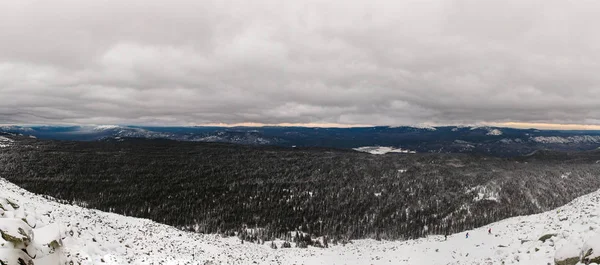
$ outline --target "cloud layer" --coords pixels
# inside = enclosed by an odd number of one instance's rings
[[[594,0],[561,1],[555,0],[412,0],[392,1],[314,0],[292,1],[270,0],[245,1],[71,0],[43,1],[20,0],[3,2],[0,14],[0,123],[86,123],[157,124],[256,123],[325,123],[393,125],[423,123],[442,124],[492,122],[523,122],[600,124],[600,38],[595,25],[600,25],[600,3]]]

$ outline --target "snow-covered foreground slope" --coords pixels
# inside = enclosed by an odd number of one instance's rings
[[[250,243],[241,244],[237,238],[222,238],[216,235],[205,235],[181,231],[170,226],[159,224],[149,220],[133,218],[58,203],[28,192],[0,178],[0,197],[6,198],[35,213],[47,217],[44,222],[55,223],[69,231],[74,231],[74,236],[64,240],[64,252],[84,264],[409,264],[413,265],[450,264],[554,264],[554,257],[557,249],[570,254],[581,250],[584,244],[593,245],[588,239],[600,232],[600,192],[595,192],[577,199],[567,205],[555,210],[536,215],[512,218],[470,231],[468,240],[463,233],[450,235],[446,241],[443,236],[432,236],[428,238],[399,242],[392,242],[369,240],[356,240],[352,244],[333,246],[327,249],[314,248],[302,249],[271,249],[268,243],[261,245]],[[547,234],[557,234],[544,242],[537,239]],[[488,228],[492,228],[492,234],[488,234]]]

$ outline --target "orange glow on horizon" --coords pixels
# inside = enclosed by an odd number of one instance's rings
[[[245,122],[243,123],[197,123],[156,125],[158,124],[119,124],[123,126],[133,125],[138,126],[178,126],[223,127],[303,127],[326,128],[351,128],[362,127],[385,126],[395,127],[400,126],[425,127],[462,126],[482,126],[501,127],[523,129],[556,130],[600,130],[600,124],[572,124],[550,123],[511,122],[484,122],[472,124],[446,124],[424,123],[420,124],[390,125],[356,124],[324,123],[267,123]],[[54,125],[52,124],[6,124],[0,123],[0,126],[29,126]],[[67,123],[63,124],[55,124],[58,126],[64,125],[75,126],[95,126],[103,124],[90,124]]]
[[[485,123],[475,124],[471,126],[484,126],[503,127],[525,129],[531,129],[529,128],[544,130],[600,130],[600,125],[586,124],[571,124],[549,123],[539,123],[517,122],[491,122],[489,123]],[[244,123],[233,123],[235,124],[219,123],[197,124],[194,126],[204,126],[227,127],[262,127],[269,126],[292,127],[306,127],[329,128],[345,128],[378,126],[379,125],[361,124],[350,124],[328,123],[289,123],[269,124],[261,123],[248,122]],[[438,124],[440,125],[431,124],[430,126],[436,127],[441,126],[454,126],[452,125],[446,125]],[[408,126],[416,126],[414,125],[405,125]],[[380,126],[386,126],[385,124]]]
[[[502,127],[518,128],[525,129],[532,128],[544,130],[600,130],[600,125],[588,124],[571,124],[549,123],[538,123],[516,122],[505,122],[503,123],[487,123],[491,126]]]
[[[247,122],[243,123],[235,123],[231,124],[223,123],[218,123],[198,124],[194,126],[203,126],[226,127],[265,127],[269,126],[290,127],[307,127],[330,128],[341,128],[364,127],[371,127],[376,125],[356,124],[349,124],[327,123],[286,123],[270,124],[260,123]]]

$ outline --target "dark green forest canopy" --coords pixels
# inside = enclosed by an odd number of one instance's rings
[[[327,235],[336,238],[380,238],[399,239],[461,231],[513,216],[540,212],[562,205],[575,198],[600,188],[600,153],[596,151],[573,153],[541,151],[526,157],[502,158],[460,154],[397,154],[375,155],[340,149],[312,148],[295,148],[131,139],[123,141],[91,142],[42,141],[22,138],[12,147],[0,148],[0,176],[34,192],[90,207],[132,216],[147,218],[186,229],[209,233],[228,233],[239,230],[243,225],[266,228],[266,237],[283,237],[286,232],[298,229],[316,236]]]

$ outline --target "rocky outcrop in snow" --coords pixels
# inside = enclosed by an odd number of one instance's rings
[[[14,202],[8,199],[0,197],[0,263],[9,265],[14,264],[26,264],[45,265],[68,264],[71,260],[62,248],[63,240],[69,236],[55,223],[47,223],[47,217],[31,211],[24,209]]]
[[[581,262],[588,264],[593,263],[600,264],[600,234],[597,234],[597,235],[587,240],[587,242],[586,242],[581,250],[582,257],[581,258]]]
[[[554,262],[557,265],[576,265],[580,260],[580,249],[574,244],[566,244],[566,245],[556,251]]]

